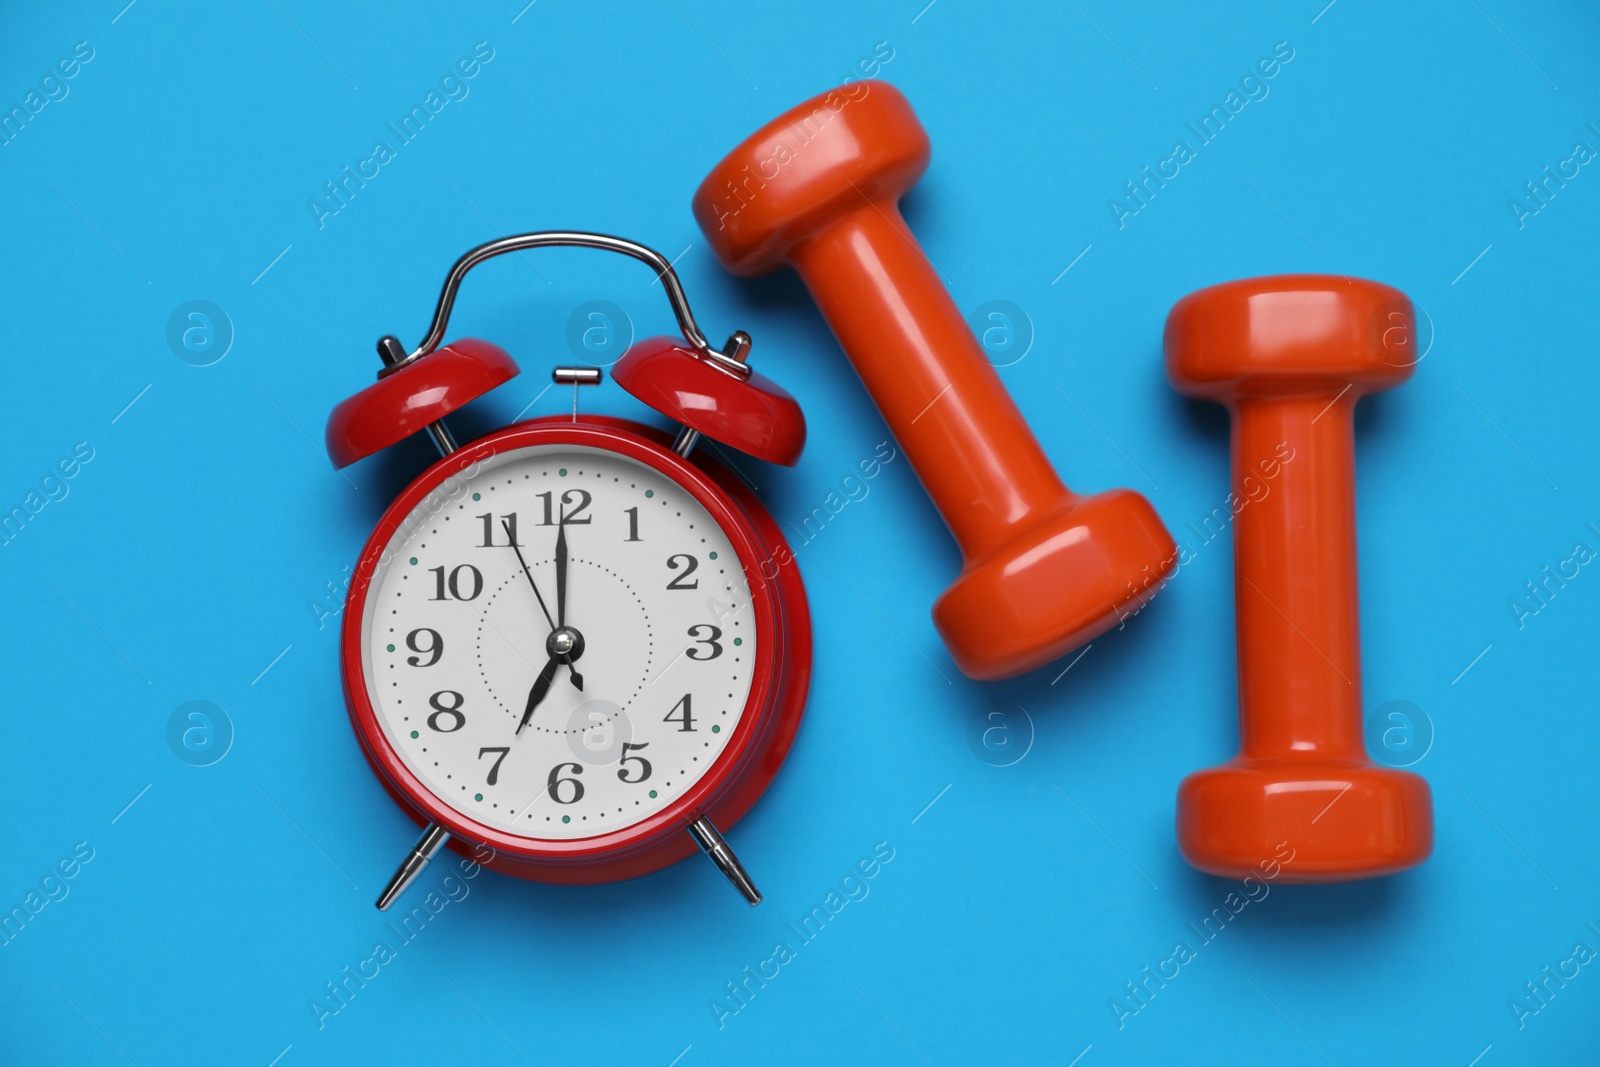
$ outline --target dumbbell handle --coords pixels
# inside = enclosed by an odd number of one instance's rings
[[[791,259],[968,559],[1006,540],[1012,529],[1029,515],[1063,503],[1066,491],[920,246],[911,235],[892,200],[863,201],[790,251]]]
[[[1235,401],[1232,455],[1234,493],[1244,504],[1234,523],[1241,753],[1246,758],[1349,758],[1363,761],[1352,415],[1355,396],[1322,395],[1272,398],[1244,397]],[[1275,477],[1266,477],[1261,463],[1279,462]],[[1266,486],[1267,495],[1251,500]]]

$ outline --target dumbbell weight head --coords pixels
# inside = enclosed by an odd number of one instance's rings
[[[826,230],[831,217],[851,211],[870,201],[896,201],[925,173],[931,158],[931,142],[903,94],[887,83],[860,83],[813,98],[765,125],[721,161],[702,182],[692,199],[693,212],[719,260],[732,272],[749,278],[785,266],[793,246]]]
[[[1338,394],[1348,385],[1351,398],[1394,387],[1410,377],[1417,362],[1410,352],[1416,342],[1412,302],[1401,291],[1378,282],[1332,275],[1299,274],[1245,279],[1207,287],[1181,298],[1168,315],[1164,342],[1169,379],[1185,395],[1228,403],[1239,397]]]
[[[929,138],[902,93],[884,82],[871,82],[838,89],[804,102],[755,132],[713,169],[694,195],[694,212],[714,252],[732,272],[752,276],[788,263],[796,268],[964,552],[964,571],[935,606],[934,619],[959,668],[975,678],[1001,678],[1040,667],[1133,615],[1159,588],[1176,563],[1176,548],[1148,501],[1124,489],[1081,499],[1061,483],[928,259],[900,217],[897,200],[922,175],[930,160]]]

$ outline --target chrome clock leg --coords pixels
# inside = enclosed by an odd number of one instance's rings
[[[393,903],[416,879],[450,838],[450,833],[437,824],[430,823],[424,830],[418,841],[403,861],[376,902],[377,910],[386,911]]]
[[[680,430],[672,446],[672,451],[686,458],[694,448],[701,435],[698,431],[684,425]]]
[[[378,340],[377,351],[385,369],[380,373],[380,377],[411,362],[402,343],[397,338],[387,335]],[[456,451],[459,447],[447,425],[442,419],[428,424],[425,428],[430,439],[442,457],[447,456]]]
[[[442,419],[426,425],[426,430],[431,440],[442,457],[447,456],[457,450],[458,446],[452,434]]]
[[[751,880],[736,856],[720,833],[707,817],[702,816],[689,825],[689,832],[699,846],[711,859],[751,906],[759,905],[762,895]]]
[[[746,363],[752,342],[748,334],[741,330],[729,336],[721,351],[731,366],[741,367]],[[701,436],[700,432],[688,426],[681,426],[672,446],[673,451],[686,459],[692,452]],[[747,377],[749,369],[744,369]]]

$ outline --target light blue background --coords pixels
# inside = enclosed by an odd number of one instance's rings
[[[5,742],[0,904],[9,911],[81,840],[95,857],[0,954],[0,1058],[9,1063],[673,1062],[710,1063],[1580,1063],[1600,1056],[1600,969],[1588,965],[1520,1029],[1508,1002],[1583,942],[1600,949],[1595,640],[1600,580],[1586,568],[1520,629],[1508,602],[1581,541],[1600,548],[1593,325],[1599,173],[1587,166],[1520,230],[1506,202],[1580,140],[1600,149],[1595,10],[1574,2],[1143,4],[813,3],[773,7],[709,1],[435,3],[11,4],[0,18],[0,104],[8,111],[80,40],[96,56],[0,155],[7,418],[0,501],[8,511],[80,440],[95,457],[0,555]],[[565,890],[485,874],[320,1030],[307,1002],[387,933],[371,901],[415,834],[362,762],[340,696],[334,622],[320,629],[312,605],[339,583],[382,508],[430,456],[418,441],[338,475],[319,450],[328,409],[372,379],[376,336],[420,337],[446,267],[461,250],[503,231],[581,227],[627,234],[673,255],[707,332],[751,331],[758,365],[801,399],[811,439],[798,469],[744,465],[779,519],[797,522],[888,435],[796,280],[735,281],[710,256],[687,207],[697,181],[735,142],[786,107],[839,82],[882,41],[936,148],[906,215],[964,310],[998,298],[1025,308],[1035,340],[1002,376],[1072,486],[1142,490],[1198,555],[1127,630],[1100,638],[1074,667],[983,686],[960,677],[931,627],[929,605],[959,569],[958,553],[902,458],[798,554],[815,610],[817,669],[806,723],[784,773],[731,838],[768,897],[751,910],[700,860],[627,885]],[[1174,792],[1184,773],[1225,760],[1235,745],[1231,542],[1200,547],[1192,530],[1227,494],[1226,418],[1175,396],[1160,369],[1161,324],[1173,301],[1199,286],[1245,275],[1333,269],[1398,285],[1426,311],[1434,342],[1411,383],[1364,406],[1357,419],[1365,701],[1410,700],[1430,718],[1438,846],[1426,866],[1386,880],[1319,888],[1274,887],[1120,1029],[1108,1003],[1223,901],[1232,886],[1187,868],[1173,843]],[[647,334],[673,326],[646,269],[608,257],[558,252],[496,262],[471,279],[453,329],[505,344],[526,372],[457,421],[462,437],[570,402],[544,387],[579,303],[611,299]],[[1282,40],[1295,59],[1121,231],[1106,204]],[[322,230],[306,204],[482,40],[494,60]],[[709,1004],[881,841],[895,859],[720,1031]],[[168,350],[167,317],[192,298],[224,307],[237,336],[224,360],[198,369]],[[223,761],[195,769],[168,749],[167,718],[195,698],[226,708],[236,735]],[[980,761],[970,742],[994,711],[1033,746],[1009,768]],[[644,419],[649,413],[609,383],[584,406]]]

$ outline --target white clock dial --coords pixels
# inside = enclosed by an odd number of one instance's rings
[[[717,761],[744,715],[758,639],[746,577],[729,538],[702,505],[670,477],[622,455],[581,445],[540,445],[503,452],[440,485],[400,524],[371,581],[361,617],[363,666],[370,700],[390,744],[408,768],[446,804],[480,823],[533,839],[576,839],[617,831],[657,812],[685,793]],[[550,660],[551,627],[534,588],[551,616],[581,636],[581,652],[570,664],[558,663],[546,691],[519,732],[534,686]],[[557,535],[564,528],[567,554],[565,620],[558,618]],[[507,533],[513,529],[527,574]]]

